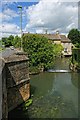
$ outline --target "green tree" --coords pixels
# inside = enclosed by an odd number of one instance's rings
[[[24,35],[23,36],[23,47],[24,51],[28,53],[29,58],[30,62],[30,66],[36,66],[43,67],[45,70],[49,68],[53,65],[54,54],[53,53],[53,45],[52,44],[48,42],[48,39],[40,35],[34,34],[36,35],[30,34],[26,34]]]
[[[21,43],[21,38],[19,36],[15,36],[12,42],[12,45],[17,48],[20,47]]]
[[[7,37],[3,37],[2,40],[3,43],[4,41],[5,47],[13,46],[12,45],[12,41],[13,43],[14,36],[10,35],[7,39]]]
[[[12,46],[12,41],[13,43],[14,36],[10,35],[7,39],[7,46],[6,44],[7,47]]]
[[[3,37],[1,41],[2,41],[2,44],[3,42],[6,47],[7,42],[7,37]]]
[[[78,43],[79,45],[80,43],[80,31],[77,29],[71,29],[69,32],[68,37],[72,42],[74,44]]]
[[[54,55],[57,56],[61,56],[61,54],[64,48],[63,47],[61,44],[53,44],[54,51]]]

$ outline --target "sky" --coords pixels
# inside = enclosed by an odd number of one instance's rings
[[[46,29],[48,33],[54,33],[58,30],[61,34],[68,34],[69,30],[71,30],[73,28],[78,28],[78,9],[78,2],[73,1],[69,2],[64,2],[57,0],[53,1],[55,0],[25,0],[18,2],[18,0],[15,2],[12,0],[11,1],[7,0],[3,0],[0,5],[0,38],[3,37],[7,37],[12,34],[13,35],[20,35],[20,28],[21,30],[20,23],[20,13],[21,13],[19,8],[17,8],[18,5],[22,6],[22,29],[23,33],[31,32],[32,33],[45,33]]]

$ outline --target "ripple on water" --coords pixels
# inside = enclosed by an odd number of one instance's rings
[[[29,107],[28,111],[30,118],[65,118],[69,117],[70,118],[74,117],[76,118],[77,116],[74,106],[72,102],[63,100],[62,96],[56,91],[55,91],[53,95],[49,96],[51,95],[47,95],[43,97],[43,96],[39,98],[33,102],[32,106]]]

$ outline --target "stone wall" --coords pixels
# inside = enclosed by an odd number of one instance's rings
[[[71,62],[70,69],[76,72],[80,72],[80,48],[76,48],[72,50],[72,58]]]
[[[29,60],[24,53],[20,54],[16,54],[16,53],[8,57],[3,59],[4,65],[2,75],[3,73],[2,82],[2,87],[3,101],[2,110],[3,108],[2,112],[3,110],[3,118],[7,118],[8,116],[8,112],[12,110],[25,101],[30,97],[30,83],[29,78],[30,80],[29,75],[29,67],[28,69],[29,62],[28,62]]]

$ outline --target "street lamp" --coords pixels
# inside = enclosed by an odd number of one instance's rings
[[[20,17],[20,21],[21,33],[21,51],[23,51],[22,46],[22,6],[20,6],[16,7],[20,9],[20,14],[21,12]]]

